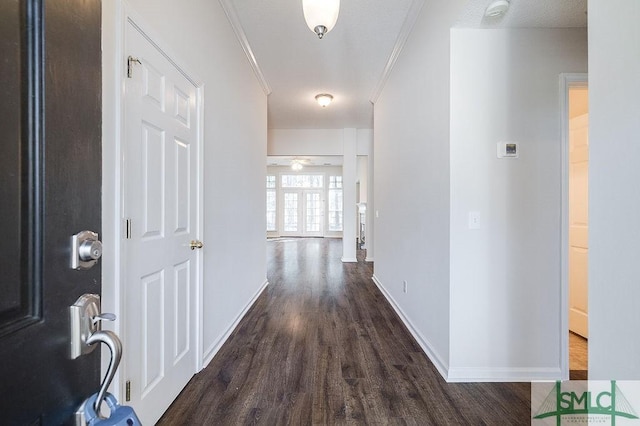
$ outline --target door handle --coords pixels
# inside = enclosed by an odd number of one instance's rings
[[[75,359],[91,352],[95,349],[96,345],[92,345],[89,341],[90,337],[100,331],[102,321],[115,321],[116,315],[109,313],[101,313],[100,300],[100,296],[96,294],[83,294],[70,308],[71,359]]]
[[[192,250],[199,249],[203,248],[204,245],[201,241],[197,240],[192,240],[190,243],[190,249]]]
[[[122,357],[122,345],[120,340],[116,334],[111,331],[105,330],[101,330],[93,333],[87,340],[87,344],[92,346],[96,343],[105,343],[111,351],[111,357],[108,369],[102,382],[95,402],[94,408],[96,413],[100,413],[100,408],[103,400],[104,400],[107,390],[113,379]]]

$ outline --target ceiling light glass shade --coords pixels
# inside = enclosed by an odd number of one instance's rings
[[[304,16],[307,24],[310,29],[317,34],[321,40],[325,34],[332,30],[336,23],[339,14],[340,4],[340,0],[302,0]]]
[[[333,100],[333,96],[329,94],[319,94],[314,97],[320,106],[325,107],[329,105],[332,101]]]
[[[294,171],[298,171],[302,170],[303,166],[300,162],[294,160],[291,165],[291,169]]]

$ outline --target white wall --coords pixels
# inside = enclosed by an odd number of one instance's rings
[[[357,262],[356,253],[356,231],[358,218],[357,217],[356,194],[357,172],[357,141],[358,143],[357,130],[354,128],[344,128],[343,156],[343,245],[342,262]]]
[[[451,66],[451,334],[450,379],[530,379],[534,377],[558,378],[560,374],[560,305],[561,283],[560,234],[561,200],[561,138],[559,75],[564,72],[585,72],[587,68],[587,29],[544,29],[488,30],[452,29]],[[496,159],[496,143],[500,141],[517,141],[520,154],[519,159]],[[480,229],[469,229],[468,220],[471,211],[480,212]]]
[[[203,355],[205,359],[211,355],[236,319],[266,281],[265,202],[264,180],[266,171],[267,105],[266,97],[218,1],[192,0],[187,7],[182,3],[171,0],[127,0],[131,6],[163,41],[205,85],[204,126],[204,294]]]
[[[306,155],[313,156],[322,156],[343,155],[344,135],[344,129],[270,129],[268,132],[268,142],[267,155],[272,156]],[[372,129],[357,129],[357,155],[369,155],[373,138],[373,133]]]
[[[329,155],[342,155],[343,151],[343,129],[270,129],[268,132],[268,155],[274,156],[289,155],[316,155],[320,156]]]
[[[368,156],[357,156],[357,175],[356,179],[359,184],[359,191],[356,195],[357,202],[362,203],[367,203],[368,183]]]
[[[640,380],[640,341],[637,337],[640,326],[640,287],[639,282],[640,268],[638,243],[640,239],[640,162],[640,16],[640,3],[636,0],[591,0],[589,5],[589,73],[590,135],[589,222],[589,379]]]
[[[357,129],[357,156],[367,156],[372,153],[373,133],[373,129]]]
[[[367,202],[366,225],[366,243],[365,241],[366,255],[365,260],[372,263],[375,259],[375,238],[374,215],[375,210],[374,193],[374,158],[373,154],[368,156],[367,173]],[[372,154],[373,152],[373,145],[372,147]]]
[[[464,0],[439,1],[428,0],[420,13],[413,30],[374,108],[374,209],[379,212],[379,218],[374,215],[375,251],[375,279],[393,301],[424,348],[442,373],[446,374],[449,356],[449,75],[450,28],[465,4]],[[408,292],[403,294],[403,280],[407,280]]]

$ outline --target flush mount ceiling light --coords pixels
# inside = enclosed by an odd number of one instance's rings
[[[323,108],[327,106],[332,102],[333,98],[334,97],[330,94],[319,94],[315,96],[315,98],[319,105],[323,107]]]
[[[308,27],[322,39],[325,34],[332,30],[336,23],[339,14],[340,0],[302,0],[304,16]]]
[[[496,0],[489,5],[485,11],[485,16],[490,18],[501,17],[506,13],[509,8],[510,4],[508,0]]]
[[[311,160],[304,158],[300,158],[296,157],[291,160],[291,169],[296,172],[302,170],[305,166],[310,165],[312,164]]]

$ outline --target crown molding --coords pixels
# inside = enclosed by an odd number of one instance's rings
[[[244,52],[265,94],[268,96],[272,91],[257,62],[241,24],[234,6],[231,0],[219,0],[222,7]]]
[[[402,51],[413,28],[421,10],[426,0],[414,0],[410,7],[391,54],[388,60],[383,72],[370,97],[370,102],[375,104],[383,89]]]

